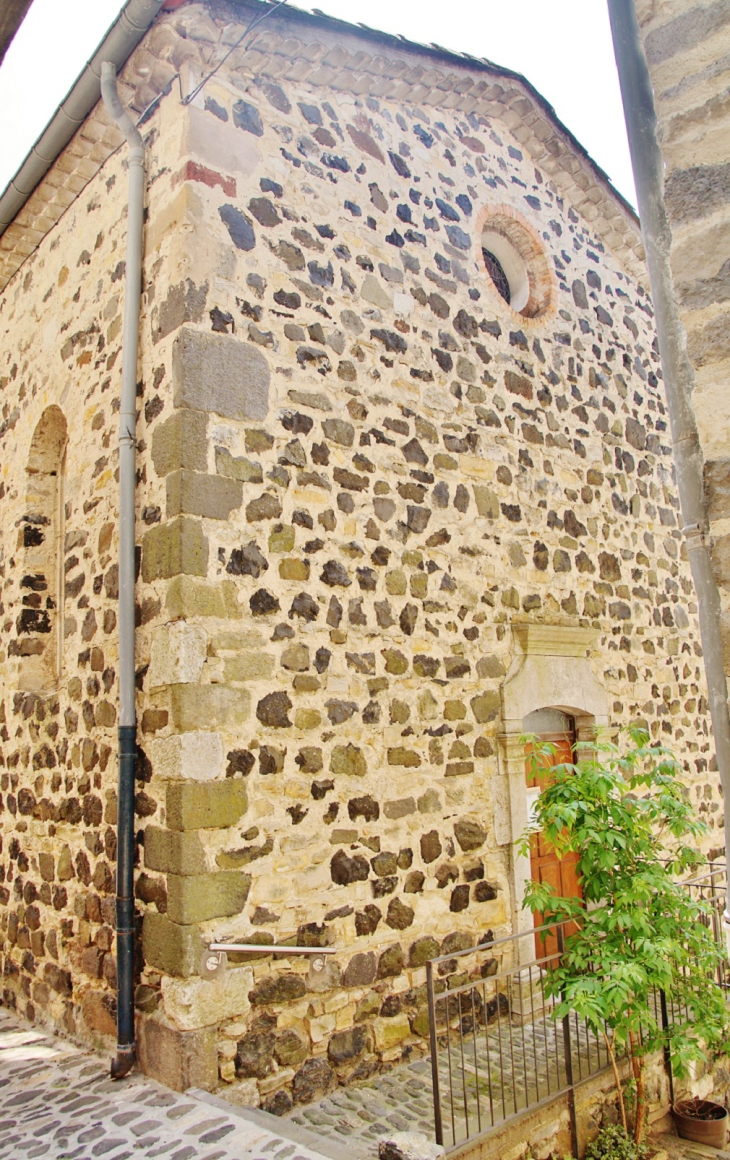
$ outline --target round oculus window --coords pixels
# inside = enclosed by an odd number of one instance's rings
[[[515,211],[497,212],[489,213],[484,220],[480,240],[481,252],[484,269],[495,291],[511,309],[527,318],[536,318],[549,306],[552,296],[553,280],[547,258],[535,232],[515,216]]]

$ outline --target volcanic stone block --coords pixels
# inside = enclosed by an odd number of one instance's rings
[[[412,968],[423,966],[430,959],[438,957],[440,952],[438,941],[431,936],[424,936],[411,944],[409,952],[409,966]]]
[[[279,1004],[289,1002],[303,997],[306,991],[305,983],[301,976],[293,974],[284,974],[276,976],[270,976],[263,979],[256,985],[250,993],[250,1000],[253,1005]]]
[[[406,1013],[391,1018],[376,1018],[372,1024],[376,1047],[378,1051],[386,1051],[396,1046],[410,1036],[410,1024]]]
[[[213,584],[202,583],[184,575],[174,577],[168,588],[165,607],[171,618],[186,617],[213,617],[226,620],[243,618],[243,610],[237,599],[237,589],[234,581],[226,579],[218,580]]]
[[[186,574],[192,576],[203,576],[207,575],[208,543],[199,521],[186,516],[180,516],[165,523],[154,527],[144,535],[142,543],[142,577],[145,582]]]
[[[263,724],[271,727],[282,728],[288,727],[292,724],[288,716],[288,712],[292,707],[292,703],[286,692],[279,691],[268,694],[258,702],[256,713],[257,717]]]
[[[477,823],[468,819],[461,819],[454,824],[454,833],[461,849],[466,852],[480,848],[484,843],[487,836],[485,830]]]
[[[489,488],[483,485],[474,485],[474,495],[479,515],[491,519],[498,519],[500,514],[499,503],[497,495]]]
[[[249,483],[262,483],[263,475],[261,465],[244,457],[233,457],[225,447],[216,447],[215,454],[216,470],[219,475]],[[180,414],[198,414],[195,412],[184,412]]]
[[[324,1059],[307,1059],[294,1077],[292,1087],[293,1100],[295,1104],[307,1104],[325,1096],[337,1085],[337,1075]]]
[[[367,763],[362,750],[351,743],[345,745],[335,746],[332,752],[330,760],[330,769],[335,775],[364,776],[367,772]],[[330,720],[333,720],[333,715],[330,711]]]
[[[181,1092],[189,1088],[214,1089],[218,1080],[218,1066],[216,1028],[212,1027],[199,1030],[181,1031],[165,1025],[150,1017],[145,1017],[139,1020],[137,1041],[139,1065],[142,1071],[168,1087]]]
[[[369,876],[369,867],[365,858],[359,855],[351,858],[342,850],[338,850],[331,860],[330,867],[332,880],[337,884],[346,885],[358,881],[366,881]]]
[[[260,420],[266,417],[268,410],[270,375],[268,364],[260,349],[227,335],[200,332],[184,327],[175,340],[173,351],[173,398],[175,406],[205,412],[212,412],[227,418],[241,420]]]
[[[246,517],[248,522],[257,522],[267,519],[277,519],[282,513],[281,503],[278,497],[269,493],[266,493],[260,497],[251,501],[246,508]]]
[[[343,986],[365,986],[370,984],[375,980],[377,963],[373,952],[355,954],[348,964],[343,976]]]
[[[421,836],[420,843],[421,854],[423,861],[428,864],[436,860],[440,855],[442,851],[442,847],[437,830],[433,830]]]
[[[169,686],[171,724],[182,733],[202,729],[230,728],[236,729],[249,719],[251,705],[249,691],[220,684],[197,685],[183,683]]]
[[[403,960],[403,954],[401,946],[396,943],[385,949],[379,957],[378,964],[377,977],[381,979],[389,977],[395,977],[401,973],[404,965]]]
[[[188,623],[184,620],[179,620],[171,624],[166,624],[153,631],[150,649],[150,664],[147,680],[148,689],[179,683],[194,683],[199,680],[206,660],[207,644],[207,635],[200,626]]]
[[[155,775],[165,779],[188,779],[196,781],[213,781],[222,774],[224,765],[224,746],[219,733],[192,730],[148,742],[148,753]]]
[[[308,1044],[294,1030],[290,1029],[284,1031],[276,1040],[274,1051],[274,1056],[278,1064],[282,1067],[292,1067],[300,1065],[308,1055]]]
[[[242,780],[230,778],[223,781],[214,781],[205,783],[191,782],[172,782],[168,784],[166,796],[167,825],[171,830],[184,831],[205,828],[224,828],[234,825],[247,810],[248,804],[245,784]]]
[[[271,1030],[251,1030],[238,1041],[235,1059],[235,1073],[238,1078],[263,1078],[273,1070],[274,1066],[273,1055],[275,1043],[275,1036]]]
[[[207,416],[199,411],[179,410],[174,413],[164,422],[155,428],[152,439],[152,458],[157,475],[162,477],[180,469],[205,472],[207,468]]]
[[[367,1028],[362,1025],[356,1025],[355,1027],[336,1032],[330,1040],[328,1047],[328,1056],[331,1062],[335,1064],[343,1063],[360,1056],[367,1046]]]
[[[172,874],[185,875],[206,873],[205,855],[198,832],[171,831],[155,826],[148,826],[145,831],[144,855],[146,868]]]
[[[495,719],[501,711],[501,696],[499,691],[491,690],[473,697],[470,703],[476,721],[481,724],[487,723]]]
[[[393,929],[402,930],[406,929],[413,924],[414,912],[412,908],[406,905],[396,898],[391,900],[389,904],[386,919],[387,925]]]
[[[143,956],[146,963],[163,971],[167,974],[182,977],[187,977],[198,974],[200,967],[200,959],[204,946],[199,927],[195,925],[181,925],[172,921],[165,915],[160,914],[148,909],[144,916],[142,931],[142,944]]]
[[[227,520],[232,510],[241,506],[243,495],[243,483],[239,480],[222,476],[198,473],[187,470],[180,470],[168,475],[166,482],[167,506],[167,514],[168,518],[183,514],[195,515],[218,520]]]
[[[169,874],[167,879],[168,897],[168,915],[171,921],[184,925],[202,922],[213,918],[231,916],[241,912],[248,896],[251,882],[250,876],[233,870],[213,873],[184,876]]]

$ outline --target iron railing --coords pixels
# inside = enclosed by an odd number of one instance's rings
[[[698,920],[710,929],[717,948],[721,951],[723,958],[717,965],[715,981],[726,993],[730,999],[730,969],[727,958],[728,947],[724,923],[724,913],[727,907],[727,866],[723,863],[708,862],[701,873],[687,880],[683,884],[690,894],[692,898],[703,903],[707,911]]]
[[[609,1065],[606,1047],[574,1013],[557,1022],[553,1016],[553,1001],[545,994],[549,966],[556,965],[563,945],[563,924],[552,924],[429,961],[427,969],[435,1130],[437,1143],[453,1147],[472,1139],[514,1115],[571,1090],[574,1084]],[[535,953],[536,936],[545,940],[542,954]]]
[[[431,1065],[436,1142],[449,1150],[472,1140],[519,1114],[567,1096],[575,1155],[577,1133],[574,1086],[611,1067],[605,1037],[597,1035],[573,1010],[557,1021],[554,1016],[554,1001],[546,993],[547,972],[559,961],[568,924],[556,922],[430,960],[427,965]],[[717,946],[727,955],[723,919],[728,880],[725,865],[709,864],[701,874],[683,883],[692,896],[703,901],[708,909],[701,919],[711,930]],[[656,1021],[664,1028],[687,1015],[658,991],[652,998]],[[718,966],[716,982],[730,994],[730,975],[726,960]],[[671,1085],[671,1062],[666,1059]]]

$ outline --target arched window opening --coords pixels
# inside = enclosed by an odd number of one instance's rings
[[[16,624],[18,635],[17,652],[20,657],[20,687],[25,691],[43,692],[53,687],[60,673],[63,636],[62,597],[63,593],[61,569],[63,525],[63,476],[67,438],[67,422],[59,406],[51,406],[44,411],[33,435],[26,470],[26,508],[20,531],[20,546],[23,554],[23,573],[21,578],[22,606]]]

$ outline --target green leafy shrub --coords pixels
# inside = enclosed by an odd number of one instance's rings
[[[648,1149],[642,1144],[637,1144],[620,1125],[611,1125],[601,1129],[596,1137],[586,1150],[584,1160],[645,1160],[648,1155]]]
[[[533,773],[546,781],[535,807],[533,823],[522,840],[522,853],[529,855],[531,833],[542,832],[559,855],[575,852],[583,898],[559,897],[549,885],[529,882],[523,905],[542,914],[544,922],[575,922],[575,932],[567,936],[559,964],[548,972],[546,990],[557,1002],[553,1013],[557,1020],[574,1011],[604,1041],[615,1073],[624,1135],[628,1128],[625,1094],[617,1061],[625,1054],[630,1060],[635,1143],[643,1139],[646,1110],[644,1062],[647,1054],[669,1047],[675,1072],[681,1076],[709,1050],[728,1046],[728,1015],[722,990],[714,980],[721,957],[708,927],[708,908],[677,881],[703,861],[692,841],[706,831],[690,802],[677,761],[667,749],[651,743],[647,732],[635,725],[629,729],[629,747],[622,752],[615,744],[597,740],[581,761],[549,767],[555,747],[531,736]],[[671,998],[675,1015],[668,1028],[662,1028],[656,997],[661,990]]]

